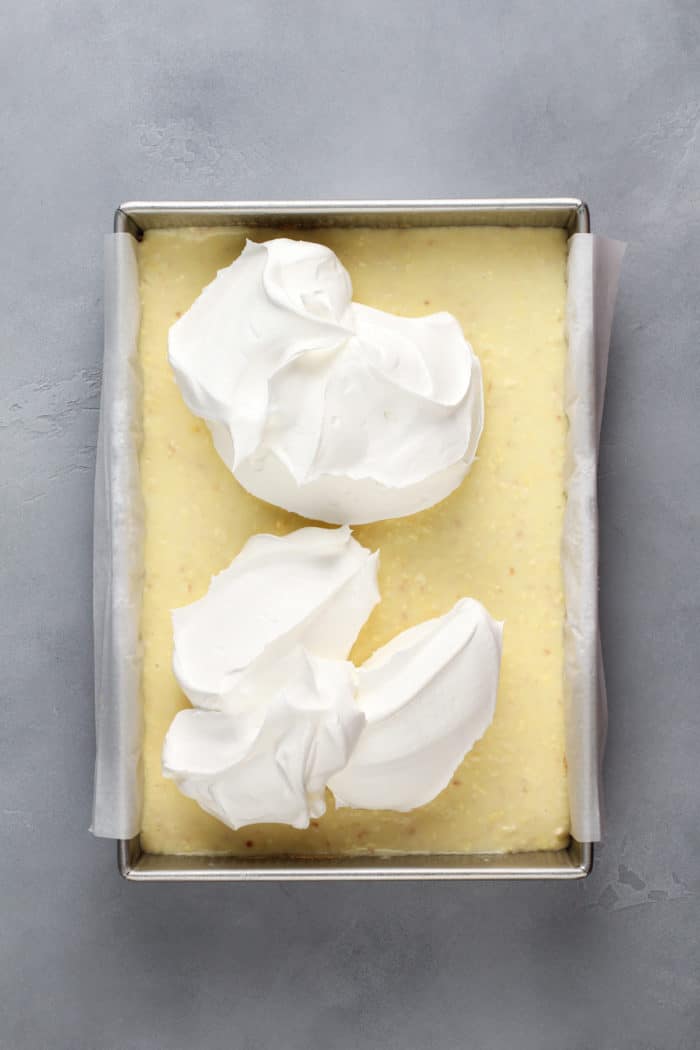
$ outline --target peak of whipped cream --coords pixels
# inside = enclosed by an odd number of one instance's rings
[[[260,533],[252,537],[224,571],[214,577],[204,598],[173,612],[174,646],[174,672],[183,691],[194,705],[230,712],[258,702],[263,677],[267,691],[284,681],[280,659],[298,644],[321,658],[345,660],[379,596],[377,584],[378,556],[360,545],[352,536],[349,527],[334,529],[307,527],[282,537]]]
[[[194,709],[181,711],[172,723],[165,740],[162,761],[164,775],[174,780],[182,793],[196,801],[206,811],[233,828],[264,822],[286,823],[301,829],[325,812],[325,789],[330,777],[347,763],[366,719],[355,702],[354,666],[344,661],[320,659],[297,645],[281,661],[280,680],[275,684],[259,682],[255,706],[239,712],[235,717],[223,711]]]
[[[407,811],[431,802],[447,785],[467,753],[483,735],[494,717],[502,646],[502,624],[493,620],[481,603],[467,597],[459,601],[449,613],[406,630],[376,652],[358,670],[358,706],[368,721],[346,766],[330,778],[329,785],[338,806]]]
[[[300,829],[325,811],[324,791],[329,786],[339,806],[407,811],[427,803],[445,787],[467,751],[481,737],[493,718],[499,673],[502,627],[473,599],[462,599],[445,615],[402,632],[357,669],[345,658],[379,598],[376,577],[379,558],[354,540],[348,528],[330,529],[307,527],[283,537],[254,536],[225,571],[214,578],[204,598],[174,612],[174,668],[180,684],[195,707],[178,713],[166,736],[162,757],[164,774],[206,810],[233,828],[264,822],[288,823]]]
[[[169,330],[169,358],[186,405],[209,424],[217,451],[242,485],[259,498],[305,516],[328,523],[361,523],[412,514],[439,502],[459,485],[474,459],[483,424],[483,390],[480,364],[454,316],[443,312],[415,319],[401,317],[352,302],[351,278],[332,251],[323,245],[281,238],[258,244],[248,241],[242,254],[207,286],[192,306]]]

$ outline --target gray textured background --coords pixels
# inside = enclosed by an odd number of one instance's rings
[[[698,967],[700,646],[698,642],[698,267],[700,263],[700,7],[696,0],[516,4],[502,0],[471,3],[190,0],[106,3],[29,1],[0,11],[3,231],[0,499],[3,575],[0,621],[0,1048],[6,1050],[145,1050],[343,1047],[563,1050],[690,1050],[700,1045]],[[116,874],[114,845],[88,835],[93,744],[91,624],[91,504],[101,356],[101,240],[117,203],[126,198],[203,198],[518,195],[581,195],[590,202],[595,229],[629,241],[615,328],[601,463],[602,613],[610,708],[607,778],[608,828],[593,877],[575,886],[514,884],[142,887],[122,883]]]

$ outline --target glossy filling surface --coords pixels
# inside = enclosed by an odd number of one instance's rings
[[[564,738],[562,633],[564,610],[560,549],[565,500],[563,478],[567,424],[563,406],[565,356],[566,236],[564,230],[448,227],[398,230],[364,229],[293,230],[223,229],[148,230],[138,248],[142,310],[140,353],[143,375],[144,440],[140,461],[146,520],[143,616],[144,777],[143,848],[150,853],[345,855],[372,852],[499,852],[563,848],[570,836]],[[160,754],[164,735],[177,710],[188,705],[173,676],[171,610],[203,596],[213,575],[226,566],[254,532],[285,533],[308,522],[251,497],[234,479],[215,452],[206,425],[188,412],[166,359],[168,328],[211,280],[241,252],[247,236],[254,240],[293,235],[331,246],[351,274],[354,300],[411,317],[445,309],[457,316],[484,370],[486,422],[476,461],[461,487],[441,504],[411,517],[354,528],[361,544],[381,551],[380,585],[382,597],[351,654],[357,664],[404,628],[447,611],[463,596],[477,597],[505,626],[501,679],[495,720],[435,801],[410,813],[336,810],[329,793],[327,813],[304,831],[273,824],[232,831],[207,814],[161,775]]]

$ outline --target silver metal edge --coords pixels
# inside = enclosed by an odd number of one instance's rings
[[[357,862],[352,858],[339,858],[338,865],[302,859],[275,865],[275,858],[267,858],[255,866],[235,863],[237,858],[209,858],[201,865],[192,864],[193,858],[182,858],[175,855],[159,857],[153,867],[148,866],[149,857],[141,848],[139,835],[129,840],[117,840],[117,859],[120,876],[131,882],[189,882],[437,880],[445,881],[486,880],[577,880],[587,877],[593,868],[594,844],[573,841],[562,853],[562,865],[551,865],[544,862],[518,865],[520,854],[502,855],[465,855],[463,865],[459,855],[426,857],[426,866],[418,864],[415,857],[378,857]],[[548,215],[558,211],[568,212],[567,229],[571,232],[590,233],[590,214],[587,204],[579,198],[509,198],[469,199],[444,200],[362,200],[238,202],[212,201],[130,201],[122,203],[114,213],[114,232],[128,232],[140,241],[145,228],[139,224],[138,217],[176,212],[184,219],[222,215],[239,218],[269,216],[272,221],[282,215],[303,218],[368,215],[479,212],[502,217],[504,212],[533,212]]]
[[[518,214],[530,212],[541,215],[543,220],[558,212],[568,213],[566,227],[573,232],[589,232],[589,215],[587,205],[578,198],[515,198],[464,199],[387,200],[265,201],[252,202],[198,201],[131,201],[122,203],[115,213],[114,232],[129,232],[138,238],[148,226],[140,226],[139,218],[163,217],[175,214],[187,219],[226,217],[280,220],[281,216],[299,220],[319,218],[401,215],[432,217],[441,213],[445,218],[451,214],[480,213],[484,215],[512,213],[515,218]]]
[[[443,881],[536,879],[559,880],[577,880],[586,877],[591,871],[593,859],[593,845],[575,843],[566,851],[561,851],[561,864],[518,864],[520,854],[480,856],[480,866],[463,864],[459,855],[447,857],[426,856],[424,865],[418,865],[416,856],[404,856],[340,859],[335,866],[324,858],[318,860],[265,857],[258,866],[235,862],[238,858],[227,857],[187,858],[174,855],[151,857],[143,853],[137,835],[134,839],[118,841],[118,865],[120,873],[127,881],[144,882],[349,881],[415,880],[434,879]]]

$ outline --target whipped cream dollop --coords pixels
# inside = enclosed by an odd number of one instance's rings
[[[377,585],[378,556],[357,543],[347,526],[336,529],[307,527],[282,537],[262,533],[251,538],[228,568],[213,578],[204,598],[173,612],[175,676],[195,708],[178,713],[163,742],[163,773],[204,809],[233,828],[260,822],[280,822],[302,827],[325,811],[324,791],[329,777],[346,764],[366,719],[355,701],[356,670],[345,658],[379,597]]]
[[[347,526],[336,529],[306,527],[282,537],[261,533],[250,538],[228,568],[213,578],[205,597],[173,612],[174,646],[173,670],[183,691],[194,705],[224,711],[240,711],[245,705],[257,704],[262,691],[268,693],[285,682],[282,658],[297,644],[321,658],[345,660],[379,596],[377,583],[378,555],[359,545]]]
[[[169,330],[169,359],[189,410],[207,421],[218,453],[243,486],[259,498],[305,516],[329,523],[361,523],[411,514],[438,503],[459,485],[474,459],[483,424],[483,388],[480,364],[454,316],[444,312],[414,319],[401,317],[352,302],[350,276],[330,249],[322,245],[282,238],[262,243],[247,242],[243,253],[205,288],[193,305]]]
[[[481,737],[493,718],[499,674],[502,628],[476,600],[464,599],[445,615],[402,632],[357,669],[345,658],[379,598],[377,583],[378,556],[358,544],[347,526],[336,529],[306,527],[283,537],[254,535],[227,569],[214,578],[205,597],[173,613],[175,674],[194,707],[177,714],[163,744],[162,768],[185,795],[232,828],[263,822],[287,823],[301,829],[325,811],[325,788],[332,789],[338,806],[407,811],[427,803],[443,789],[468,750]]]
[[[494,717],[502,646],[502,624],[494,620],[478,601],[466,598],[459,601],[449,613],[406,630],[376,652],[358,669],[358,704],[367,721],[346,766],[328,780],[338,806],[407,811],[431,802],[447,785],[466,754],[483,735]]]
[[[325,812],[325,788],[332,774],[345,766],[366,720],[355,702],[355,669],[345,661],[320,659],[297,645],[280,661],[281,684],[260,683],[255,706],[238,712],[235,717],[224,711],[193,709],[181,711],[172,723],[165,740],[162,759],[163,773],[174,780],[182,793],[194,800],[205,810],[234,829],[251,824],[273,822],[303,828]]]

